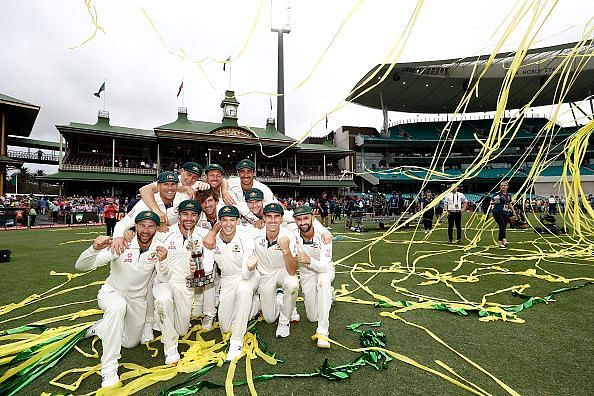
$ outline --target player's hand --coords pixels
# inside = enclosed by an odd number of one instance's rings
[[[120,255],[128,248],[129,244],[123,237],[116,237],[118,238],[114,238],[111,244],[111,252],[116,255],[118,256]]]
[[[296,258],[297,262],[304,265],[308,265],[311,263],[311,259],[305,252],[301,251],[299,251],[296,256]]]
[[[203,239],[203,246],[208,249],[213,250],[216,246],[216,232],[215,232],[210,231]]]
[[[123,237],[127,244],[128,244],[132,241],[136,234],[135,232],[131,230],[127,230],[126,232],[125,230]]]
[[[190,199],[194,199],[195,194],[195,190],[191,187],[193,186],[183,186],[183,191],[189,195]]]
[[[93,248],[96,250],[101,250],[105,248],[110,246],[112,242],[110,237],[106,236],[98,236],[95,240],[93,244]]]
[[[199,191],[203,191],[207,190],[211,188],[209,184],[202,181],[199,181],[197,187]]]
[[[331,243],[332,241],[332,236],[330,232],[324,232],[322,235],[322,242],[327,245]]]
[[[291,249],[290,248],[290,242],[288,237],[284,236],[280,238],[278,242],[279,246],[283,251]]]
[[[156,213],[158,216],[160,220],[160,226],[158,227],[163,227],[163,226],[167,227],[168,221],[167,215],[160,210],[155,210],[154,213]]]
[[[248,259],[247,264],[247,268],[250,272],[256,269],[257,267],[257,257],[253,255],[251,255]]]
[[[265,225],[264,220],[260,219],[259,219],[252,225],[256,228],[259,229],[263,229]]]
[[[162,246],[157,246],[156,248],[156,252],[160,262],[162,262],[167,258],[168,252],[166,248]]]
[[[228,191],[223,191],[222,193],[222,197],[225,204],[228,205],[235,205],[236,203],[232,196],[230,195]]]

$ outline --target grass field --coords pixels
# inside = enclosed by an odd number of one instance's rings
[[[524,395],[590,395],[594,393],[594,344],[592,339],[594,286],[584,287],[555,295],[555,302],[536,305],[517,314],[526,323],[515,323],[500,320],[483,322],[475,311],[464,317],[451,312],[429,309],[417,309],[397,314],[407,322],[379,315],[398,308],[377,308],[372,305],[344,302],[346,298],[354,297],[361,302],[376,302],[379,294],[395,300],[417,301],[408,292],[457,302],[465,299],[478,305],[485,294],[525,284],[524,294],[541,297],[569,284],[538,278],[549,273],[566,278],[594,278],[594,262],[588,245],[571,254],[573,242],[552,236],[540,237],[531,230],[511,231],[507,234],[512,246],[505,251],[494,246],[492,230],[485,231],[477,246],[464,251],[464,245],[448,245],[444,225],[440,223],[426,241],[422,232],[416,234],[411,245],[412,229],[395,232],[370,250],[366,249],[339,263],[334,288],[355,291],[358,282],[365,283],[368,289],[359,289],[335,302],[331,312],[331,338],[351,348],[359,348],[358,335],[346,328],[350,323],[381,321],[380,331],[386,334],[386,348],[440,372],[455,378],[435,361],[441,361],[454,370],[456,374],[480,387],[484,394],[500,395],[509,393],[485,372],[489,373],[518,393]],[[73,272],[75,259],[103,229],[95,227],[84,228],[32,230],[0,232],[0,249],[11,248],[13,261],[0,265],[0,306],[19,301],[34,293],[38,294],[64,282],[64,276],[49,276],[50,271]],[[456,395],[468,392],[438,376],[396,359],[382,370],[364,366],[348,379],[331,382],[321,378],[274,379],[256,384],[257,393],[265,395],[315,394],[324,395],[362,394]],[[285,361],[273,367],[258,358],[251,363],[255,374],[282,373],[309,373],[320,367],[326,357],[332,365],[346,364],[361,355],[335,345],[329,350],[318,350],[310,337],[315,331],[315,325],[306,321],[303,303],[297,306],[303,320],[291,327],[291,336],[286,339],[274,339],[275,325],[258,323],[258,331],[267,346]],[[46,318],[96,307],[96,302],[57,308],[22,318],[17,318],[41,307],[94,299],[99,286],[92,286],[33,303],[0,316],[0,331]],[[48,384],[50,380],[65,370],[96,365],[99,359],[86,358],[73,349],[59,363],[25,388],[20,394],[60,393],[65,390]],[[334,242],[334,259],[338,261],[379,236],[381,232],[343,233],[341,227],[335,227],[335,235],[343,235],[346,239]],[[160,354],[154,359],[144,345],[123,352],[121,362],[131,362],[150,367],[163,364],[162,345],[155,342]],[[108,267],[71,280],[65,287],[79,286],[107,278]],[[509,290],[485,298],[487,302],[515,305],[526,301]],[[142,390],[139,394],[155,394],[188,378],[188,373]],[[451,272],[460,262],[462,256],[462,266],[452,275],[459,277],[427,285],[419,285],[431,278],[430,274]],[[93,375],[83,381],[76,394],[92,393],[100,384],[100,376]],[[228,370],[226,365],[212,370],[202,378],[223,385]],[[234,379],[245,379],[245,364],[239,361]],[[478,268],[481,275],[472,282],[458,282]],[[91,351],[91,340],[85,339],[77,344],[82,350]],[[413,324],[425,327],[442,340],[450,349]],[[407,254],[409,266],[417,259],[414,273],[406,278]],[[237,386],[234,392],[239,395],[249,394],[248,386]],[[469,228],[464,236],[467,244],[478,231]],[[204,337],[221,339],[218,330],[212,330]],[[485,373],[456,354],[453,349],[482,368]],[[205,393],[224,394],[224,389],[203,390]],[[536,273],[513,274],[535,268]],[[76,322],[67,321],[50,325],[68,325]],[[376,271],[381,267],[391,267],[392,271]],[[87,322],[99,317],[76,319]],[[74,375],[63,381],[74,382]],[[0,375],[7,369],[6,365],[0,368]],[[583,279],[570,284],[583,283]]]

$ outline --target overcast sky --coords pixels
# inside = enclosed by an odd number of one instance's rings
[[[106,109],[110,111],[111,124],[148,129],[173,121],[181,101],[176,96],[180,82],[184,79],[185,103],[190,119],[217,122],[222,117],[219,105],[229,84],[229,75],[220,64],[209,60],[202,62],[204,75],[194,61],[207,57],[222,59],[239,56],[232,64],[232,88],[240,95],[239,120],[240,125],[263,126],[270,112],[269,95],[248,92],[276,92],[277,37],[270,32],[271,1],[264,0],[259,21],[244,51],[240,53],[258,13],[260,0],[174,1],[94,0],[99,24],[106,30],[80,47],[95,29],[83,0],[40,1],[21,0],[0,2],[0,92],[42,107],[30,137],[58,141],[55,125],[76,122],[94,123],[103,102],[93,96],[103,81],[107,81]],[[308,75],[357,1],[338,0],[326,1],[300,0],[291,2],[290,23],[292,31],[285,38],[286,132],[296,138],[322,119],[313,129],[315,135],[325,134],[324,115],[340,103],[357,81],[374,66],[383,62],[395,41],[401,35],[417,1],[365,1],[357,8],[333,43],[310,79],[299,88],[295,89]],[[495,39],[492,34],[514,5],[516,1],[452,1],[432,0],[425,3],[399,62],[452,58],[491,52]],[[594,14],[593,1],[561,0],[540,33],[538,47],[575,41],[581,38],[586,23]],[[350,104],[329,116],[329,130],[345,125],[381,126],[381,112]],[[518,33],[505,46],[506,50],[515,48],[520,38]],[[186,59],[170,54],[178,49],[185,51]],[[391,120],[409,116],[390,112]],[[153,30],[146,15],[150,17],[157,31]]]

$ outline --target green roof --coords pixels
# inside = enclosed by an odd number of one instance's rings
[[[59,150],[59,142],[54,142],[41,140],[37,140],[13,136],[7,136],[7,144],[9,145],[21,147],[26,147],[42,149],[55,150]]]
[[[145,139],[156,140],[156,136],[153,130],[149,130],[116,126],[110,125],[109,119],[100,117],[95,124],[76,123],[72,122],[68,126],[62,125],[56,127],[60,130],[66,128],[75,129],[79,131],[97,132],[101,132],[108,135],[117,135],[121,137],[128,137]]]
[[[54,181],[86,181],[109,182],[118,182],[141,183],[149,183],[155,180],[155,176],[147,175],[123,174],[103,172],[86,172],[64,171],[58,171],[57,173],[49,175],[36,177],[38,178],[36,179]]]
[[[22,166],[24,162],[19,160],[13,159],[9,157],[1,155],[0,156],[0,164],[10,165],[14,166],[18,166],[18,167]]]
[[[4,94],[0,93],[0,110],[7,113],[5,130],[7,135],[25,136],[29,136],[30,134],[40,109],[40,107],[12,97]]]
[[[39,110],[39,106],[20,100],[1,93],[0,94],[0,103],[2,104],[15,105],[21,107],[30,107],[37,108],[37,110]]]
[[[264,128],[245,126],[231,126],[219,123],[189,120],[186,114],[178,114],[178,118],[173,122],[156,127],[155,130],[189,132],[193,132],[203,134],[209,134],[216,129],[225,128],[235,128],[242,129],[251,134],[254,135],[254,139],[260,139],[279,140],[285,142],[294,142],[294,139],[277,131]]]

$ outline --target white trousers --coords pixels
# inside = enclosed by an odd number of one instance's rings
[[[193,298],[194,298],[194,289],[186,287],[185,281],[170,281],[166,283],[155,283],[153,287],[153,295],[155,299],[155,303],[156,320],[159,325],[162,335],[162,339],[165,354],[168,355],[177,351],[179,336],[185,335],[189,329]]]
[[[215,270],[213,282],[201,288],[196,288],[196,293],[202,294],[202,298],[203,306],[202,310],[205,316],[210,316],[214,318],[217,314],[217,308],[219,304],[219,291],[221,278]],[[197,301],[199,301],[199,297],[196,295]]]
[[[316,332],[325,336],[329,336],[329,314],[334,290],[332,285],[335,275],[334,269],[328,272],[321,273],[301,267],[300,271],[301,277],[301,288],[303,293],[304,303],[308,320],[318,323]]]
[[[222,334],[231,331],[231,341],[237,343],[243,344],[243,338],[246,332],[248,322],[252,313],[252,303],[255,297],[254,294],[258,287],[258,274],[247,281],[240,276],[225,278],[221,278],[221,285],[219,299],[218,316],[219,324]]]
[[[96,332],[102,341],[103,352],[101,357],[102,373],[106,373],[118,368],[118,361],[120,357],[121,347],[132,348],[139,344],[145,320],[147,305],[145,297],[133,298],[128,297],[123,293],[107,285],[103,285],[98,294],[98,302],[99,306],[104,312],[102,320],[97,325]]]
[[[259,290],[262,313],[266,322],[273,323],[278,317],[279,323],[285,324],[289,323],[290,316],[295,305],[298,294],[299,282],[296,275],[290,276],[285,268],[280,268],[266,275],[260,274]],[[282,287],[283,291],[283,305],[279,308],[276,303],[276,295],[277,287]]]

